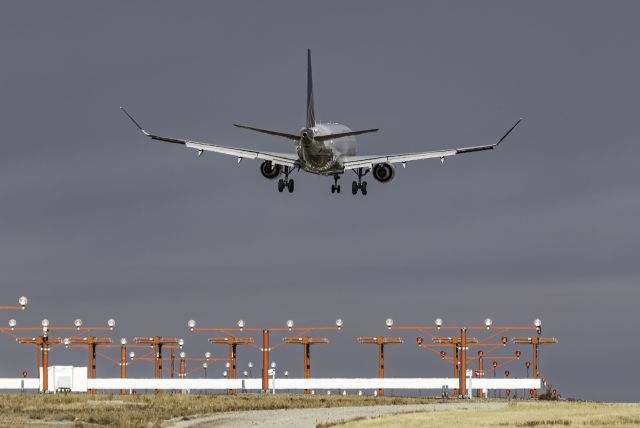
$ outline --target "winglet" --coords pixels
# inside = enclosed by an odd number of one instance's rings
[[[120,108],[129,119],[135,124],[144,135],[149,136],[151,135],[147,132],[147,131],[143,129],[139,123],[127,112],[125,108],[121,106]]]
[[[496,142],[494,146],[498,146],[516,127],[523,119],[522,117],[518,119],[518,120],[501,138]]]

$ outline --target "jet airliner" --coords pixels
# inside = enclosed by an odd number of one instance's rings
[[[147,132],[122,106],[123,111],[145,136],[155,140],[178,144],[197,150],[199,156],[206,151],[237,157],[239,163],[245,158],[263,160],[259,170],[266,179],[277,180],[277,190],[282,193],[286,188],[291,194],[294,190],[294,179],[289,176],[295,170],[302,170],[313,174],[332,177],[334,181],[331,187],[331,193],[340,193],[341,187],[338,182],[342,174],[352,170],[356,177],[351,186],[352,194],[356,195],[360,191],[362,195],[367,195],[367,182],[362,179],[370,172],[375,180],[383,183],[391,181],[395,175],[394,164],[400,163],[404,167],[407,162],[438,157],[443,162],[446,157],[461,154],[495,149],[516,127],[522,121],[522,117],[495,143],[486,145],[422,152],[385,155],[358,155],[356,151],[356,136],[378,131],[378,129],[352,130],[346,126],[338,123],[320,123],[316,121],[311,61],[311,54],[309,49],[307,55],[307,86],[306,125],[297,134],[274,131],[243,125],[233,124],[237,127],[293,141],[296,145],[294,153],[278,153],[223,146],[162,136]]]

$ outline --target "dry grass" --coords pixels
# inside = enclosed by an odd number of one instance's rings
[[[459,410],[432,412],[423,412],[383,417],[372,419],[360,419],[337,425],[341,428],[375,428],[400,426],[404,428],[421,427],[439,428],[462,427],[484,427],[488,428],[501,427],[606,427],[640,427],[640,405],[604,404],[581,402],[524,402],[511,404],[505,408],[485,410]]]
[[[293,408],[332,407],[432,403],[440,400],[425,398],[365,397],[331,395],[333,396],[276,395],[242,394],[235,397],[223,395],[184,395],[176,394],[124,396],[114,395],[68,395],[0,394],[0,427],[12,427],[24,425],[34,426],[56,424],[67,424],[73,426],[122,426],[126,427],[159,426],[165,421],[176,418],[185,419],[221,412],[243,410],[260,410]]]

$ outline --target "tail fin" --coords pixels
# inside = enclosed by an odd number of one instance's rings
[[[306,126],[309,128],[316,126],[315,115],[314,103],[313,88],[312,69],[311,62],[311,56],[310,49],[308,49],[307,80],[307,104],[306,108],[307,112]]]

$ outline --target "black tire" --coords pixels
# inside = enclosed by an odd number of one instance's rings
[[[357,194],[358,190],[358,183],[355,181],[353,181],[352,184],[352,194],[355,195]]]
[[[283,179],[279,179],[277,187],[279,192],[283,192],[285,186],[284,181]]]
[[[365,181],[366,182],[362,182],[361,189],[362,196],[367,194],[367,182]]]
[[[341,186],[339,185],[335,186],[337,187],[337,193],[339,194],[341,190]]]
[[[288,189],[289,193],[293,193],[294,189],[294,180],[292,179],[290,179],[288,183]]]
[[[331,188],[331,192],[333,195],[336,191],[337,190],[335,185],[332,185]]]

